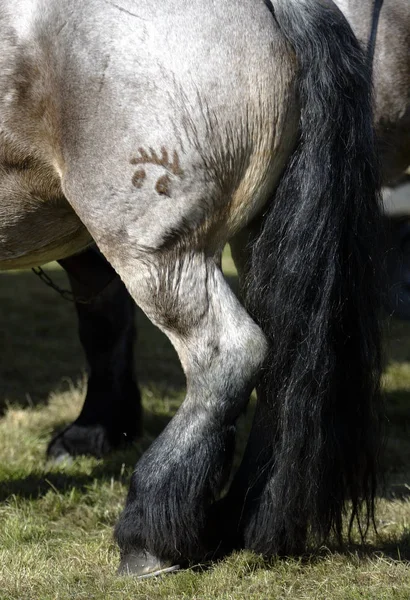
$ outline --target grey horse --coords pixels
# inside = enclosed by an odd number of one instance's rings
[[[377,446],[380,364],[378,255],[379,181],[372,122],[370,71],[368,62],[346,20],[331,0],[222,0],[213,3],[196,0],[2,0],[0,10],[0,269],[26,268],[83,251],[94,239],[137,303],[174,344],[187,377],[187,396],[177,414],[136,465],[125,509],[115,532],[122,553],[121,570],[142,576],[175,569],[179,564],[243,547],[267,554],[301,552],[309,541],[324,542],[332,532],[341,540],[345,510],[350,512],[352,522],[364,512],[365,526],[373,516]],[[258,408],[244,461],[227,497],[219,499],[230,471],[235,439],[235,424],[254,386],[258,385]],[[220,270],[220,253],[230,240],[244,289],[243,306],[233,295]]]
[[[57,435],[49,444],[48,455],[54,459],[60,459],[68,455],[89,454],[100,456],[124,443],[132,441],[141,430],[142,418],[138,388],[133,373],[132,339],[133,335],[133,302],[110,264],[92,248],[60,262],[68,273],[75,296],[88,299],[87,303],[77,303],[80,335],[89,367],[89,382],[83,408],[77,419]],[[410,3],[406,1],[364,0],[360,3],[345,0],[336,3],[344,13],[362,44],[375,76],[376,123],[383,168],[383,184],[393,188],[410,163]],[[410,198],[407,206],[400,214],[385,219],[387,235],[385,240],[388,282],[385,304],[388,312],[409,319],[410,313],[409,262],[408,258]]]

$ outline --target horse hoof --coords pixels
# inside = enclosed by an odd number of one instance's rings
[[[112,448],[108,438],[107,433],[104,427],[99,425],[87,426],[80,426],[76,424],[71,424],[64,430],[55,436],[51,441],[47,450],[47,457],[55,463],[64,462],[67,458],[82,455],[91,455],[100,458],[109,452]]]
[[[180,566],[178,565],[174,565],[169,561],[162,561],[148,552],[144,551],[131,551],[122,557],[118,570],[118,575],[133,575],[140,579],[152,577],[173,572],[179,570]]]

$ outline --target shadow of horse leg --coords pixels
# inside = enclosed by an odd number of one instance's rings
[[[81,254],[59,261],[68,274],[74,296],[85,301],[76,303],[79,325],[80,339],[86,355],[89,371],[87,393],[81,413],[75,421],[53,438],[49,445],[47,453],[51,458],[56,459],[83,454],[93,455],[99,457],[125,443],[131,442],[141,432],[142,420],[140,394],[133,370],[133,345],[135,332],[134,319],[134,303],[116,272],[97,249],[91,248]]]
[[[215,543],[214,533],[209,532],[208,514],[211,504],[217,499],[229,473],[234,448],[235,424],[247,401],[266,352],[265,337],[240,304],[226,282],[214,259],[200,252],[187,250],[179,252],[153,253],[141,257],[140,264],[127,268],[121,273],[135,299],[155,324],[165,331],[176,348],[187,378],[187,392],[185,400],[173,419],[136,465],[125,509],[116,528],[116,537],[122,552],[121,572],[141,575],[169,568],[182,561],[202,559]]]

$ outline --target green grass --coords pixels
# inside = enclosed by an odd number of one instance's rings
[[[77,338],[74,307],[57,296],[29,272],[1,273],[0,378],[0,600],[109,599],[283,600],[359,600],[410,599],[410,589],[410,419],[410,325],[392,322],[388,334],[389,361],[385,379],[388,403],[389,431],[385,460],[387,475],[387,485],[378,503],[377,522],[379,535],[371,534],[366,548],[351,547],[342,553],[324,549],[316,556],[299,560],[274,560],[268,563],[250,553],[238,553],[221,562],[146,581],[117,577],[115,573],[119,558],[112,536],[112,529],[123,506],[134,462],[172,416],[183,398],[184,379],[174,351],[168,341],[138,312],[139,334],[137,367],[142,385],[145,414],[145,434],[133,448],[100,460],[83,458],[57,466],[45,463],[45,449],[53,432],[77,416],[83,399],[85,382],[83,354]],[[64,273],[52,266],[52,277],[62,286],[66,286]],[[224,266],[234,282],[233,268],[228,256]],[[241,424],[240,437],[245,440],[249,419]]]

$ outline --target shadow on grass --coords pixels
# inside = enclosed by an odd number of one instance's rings
[[[53,471],[53,463],[44,462],[44,471],[40,470],[23,477],[8,478],[1,480],[0,493],[0,503],[13,496],[32,500],[40,498],[52,489],[63,494],[75,488],[83,493],[89,485],[93,484],[96,480],[102,482],[114,480],[128,484],[132,470],[141,455],[165,427],[173,416],[154,414],[146,410],[144,417],[145,429],[146,433],[141,440],[106,455],[91,469],[89,473],[69,472],[70,467],[72,462],[67,463],[68,472],[65,472],[64,467],[60,470],[60,465],[56,466],[56,471]],[[57,430],[63,429],[63,424],[60,425]]]
[[[341,545],[331,543],[326,546],[300,556],[278,556],[268,559],[259,558],[259,563],[250,566],[252,570],[260,568],[265,569],[270,567],[274,567],[276,563],[294,558],[299,559],[303,565],[311,565],[320,563],[327,560],[336,554],[343,555],[350,563],[355,563],[359,560],[378,557],[398,561],[406,562],[410,561],[410,530],[388,540],[378,540],[372,545],[366,543],[360,544],[348,543]],[[212,565],[207,563],[205,569]]]
[[[52,471],[53,462],[44,462],[44,471],[35,472],[23,477],[9,478],[1,480],[0,493],[0,502],[7,500],[10,496],[14,495],[20,498],[37,499],[46,494],[51,488],[61,493],[65,493],[73,488],[83,491],[96,480],[102,482],[114,479],[128,484],[132,470],[139,458],[170,421],[173,415],[169,415],[154,413],[149,410],[144,411],[144,435],[140,440],[108,454],[101,458],[96,466],[91,469],[90,473],[64,472],[64,462],[62,471]],[[61,431],[68,423],[64,421],[56,426],[55,433]],[[70,460],[68,467],[72,464]]]
[[[20,479],[4,481],[0,489],[0,503],[13,496],[24,499],[36,500],[44,496],[51,490],[62,494],[70,492],[73,488],[80,492],[84,492],[97,481],[110,483],[113,478],[127,486],[133,466],[144,449],[140,445],[116,453],[106,458],[103,464],[97,465],[90,474],[73,474],[61,472],[53,472],[32,474]],[[320,562],[334,554],[340,554],[354,561],[377,557],[391,559],[397,561],[410,561],[410,531],[406,530],[398,536],[392,536],[385,540],[378,540],[373,544],[348,544],[342,546],[330,544],[325,548],[299,557],[304,564],[312,564]],[[263,568],[272,567],[277,560],[285,560],[292,557],[275,557],[275,559],[258,560],[258,567]],[[199,571],[206,570],[227,556],[197,566]]]
[[[121,450],[105,458],[103,463],[96,465],[89,474],[77,472],[73,473],[61,471],[49,471],[32,473],[24,477],[2,481],[0,492],[0,501],[4,502],[12,496],[24,499],[36,500],[44,496],[52,489],[57,492],[63,494],[74,488],[82,493],[97,480],[101,482],[110,482],[113,478],[126,484],[129,480],[131,470],[142,453],[141,446],[137,445],[125,450]]]
[[[395,560],[404,561],[410,561],[410,532],[403,532],[397,539],[382,543],[376,546],[375,548],[367,549],[367,556],[376,554],[377,553]]]
[[[410,531],[406,530],[396,537],[392,537],[387,540],[377,539],[374,544],[362,543],[364,544],[357,544],[349,543],[342,547],[331,544],[323,550],[319,550],[316,555],[310,556],[305,559],[309,561],[314,560],[322,560],[333,553],[339,553],[345,556],[350,557],[354,560],[368,558],[377,556],[402,561],[410,561]]]

